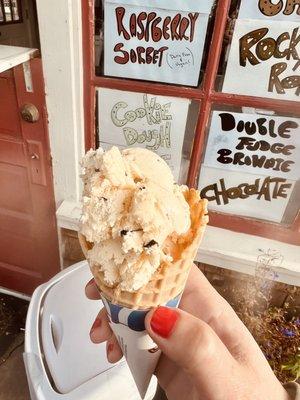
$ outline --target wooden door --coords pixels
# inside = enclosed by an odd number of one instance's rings
[[[0,285],[9,289],[31,294],[36,286],[47,280],[53,275],[59,271],[59,258],[52,176],[52,172],[47,127],[47,118],[41,60],[37,58],[30,61],[30,70],[27,74],[27,90],[26,88],[24,71],[22,65],[0,74]],[[37,122],[29,122],[30,118]]]

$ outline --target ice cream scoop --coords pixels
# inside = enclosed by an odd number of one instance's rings
[[[190,208],[185,198],[184,193],[188,188],[176,184],[169,167],[163,159],[151,151],[140,148],[133,148],[120,151],[117,147],[113,147],[105,153],[102,149],[90,150],[83,159],[83,173],[82,177],[84,185],[83,198],[83,209],[80,232],[93,245],[86,255],[91,265],[97,266],[104,275],[104,280],[108,287],[117,287],[122,291],[133,292],[138,290],[149,282],[154,273],[164,261],[172,261],[172,255],[170,249],[170,241],[187,232],[191,225]]]

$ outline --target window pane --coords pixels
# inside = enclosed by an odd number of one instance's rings
[[[201,169],[199,181],[199,187],[202,197],[206,197],[209,201],[209,208],[215,211],[230,214],[237,215],[289,225],[293,223],[299,209],[300,181],[300,118],[290,115],[279,115],[269,111],[258,111],[246,108],[240,109],[217,109],[212,113],[206,150]]]
[[[226,31],[222,63],[227,62],[226,72],[220,70],[223,74],[223,83],[219,82],[218,90],[222,88],[222,92],[286,100],[299,101],[300,89],[300,78],[299,47],[296,42],[299,32],[299,22],[298,5],[284,1],[274,4],[270,1],[258,1],[253,4],[247,0],[241,0],[238,9],[238,1],[233,2],[234,6],[231,10]],[[231,40],[231,46],[228,45]]]
[[[115,145],[121,148],[130,147],[144,147],[157,153],[169,164],[177,181],[181,183],[186,183],[191,151],[196,123],[199,111],[199,103],[188,99],[160,96],[101,88],[97,90],[97,101],[98,109],[96,117],[99,132],[98,145],[105,149]]]
[[[1,5],[0,3],[0,22],[3,22],[4,20],[4,18]]]
[[[187,3],[169,0],[164,2],[164,8],[157,7],[158,3],[151,0],[146,4],[142,1],[130,0],[117,4],[113,2],[96,0],[95,5],[95,62],[96,74],[124,78],[135,79],[196,87],[202,80],[212,33],[215,5],[215,1]]]
[[[13,19],[16,21],[20,19],[18,7],[18,4],[16,0],[12,0],[13,17]]]
[[[12,16],[10,6],[10,1],[8,0],[4,0],[4,7],[6,22],[12,21]]]

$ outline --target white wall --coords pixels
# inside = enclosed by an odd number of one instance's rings
[[[81,189],[79,176],[80,172],[79,162],[84,152],[83,76],[82,75],[82,61],[81,0],[37,0],[37,7],[41,46],[46,94],[46,100],[49,122],[49,131],[51,151],[53,163],[54,186],[56,203],[58,205],[64,200],[76,201],[80,200],[80,193]]]

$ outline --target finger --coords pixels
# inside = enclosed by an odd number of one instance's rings
[[[121,349],[115,336],[113,334],[107,342],[106,348],[107,354],[107,358],[110,363],[115,363],[119,361],[123,356],[122,350]]]
[[[149,312],[146,317],[146,328],[149,334],[165,355],[171,360],[184,369],[193,380],[198,388],[201,392],[204,398],[222,398],[222,393],[213,393],[215,380],[220,380],[222,390],[223,390],[222,383],[226,375],[223,371],[231,371],[237,363],[224,345],[212,329],[205,323],[193,316],[181,310],[173,309],[165,307],[160,307]]]
[[[90,331],[90,338],[93,343],[101,343],[108,340],[112,335],[112,331],[109,325],[108,317],[104,307],[102,308],[96,318]]]
[[[256,357],[264,358],[257,344],[248,330],[225,299],[216,291],[203,274],[194,264],[188,278],[187,284],[180,303],[180,308],[189,313],[197,317],[206,323],[212,328],[235,358],[239,361],[243,362],[248,359],[252,359]]]
[[[155,374],[157,377],[159,384],[164,390],[166,393],[168,398],[173,399],[183,399],[187,398],[187,394],[190,390],[192,388],[193,384],[191,377],[180,368],[179,368],[177,364],[172,361],[164,355],[161,356],[155,372]],[[194,397],[190,396],[189,395],[188,399],[194,399]],[[176,382],[176,385],[173,384]]]
[[[99,291],[94,280],[95,279],[91,279],[87,284],[85,288],[85,293],[88,298],[92,300],[98,300],[101,298],[100,295]]]

